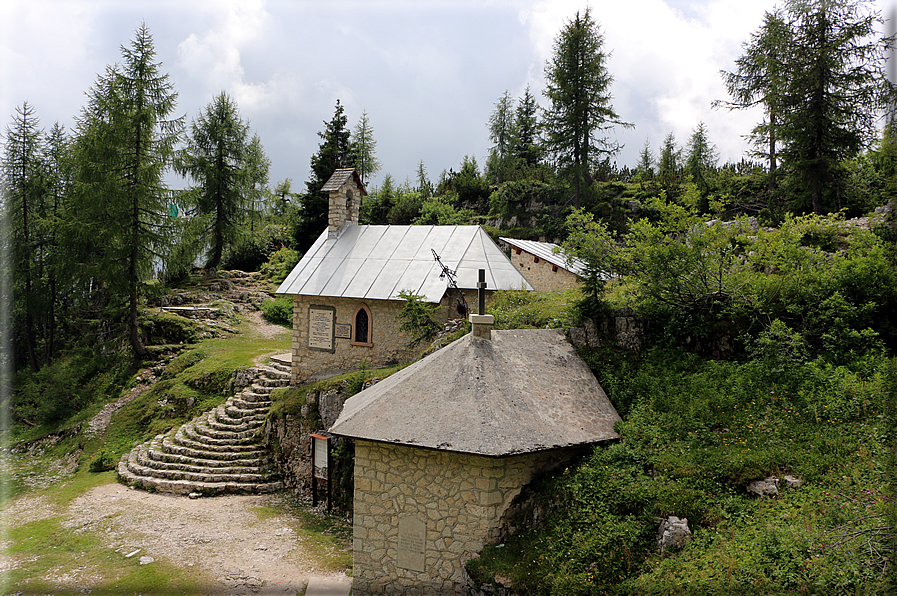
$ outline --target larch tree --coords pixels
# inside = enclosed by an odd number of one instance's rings
[[[494,109],[490,114],[488,123],[489,139],[493,145],[490,149],[487,161],[487,171],[496,184],[507,181],[514,169],[514,160],[512,151],[514,139],[517,135],[514,100],[507,90],[496,103]]]
[[[237,104],[224,92],[220,92],[201,112],[190,126],[186,147],[177,156],[175,169],[193,183],[193,191],[184,195],[193,199],[197,218],[202,222],[197,231],[201,240],[208,243],[210,252],[206,267],[213,268],[219,266],[225,248],[234,244],[241,235],[242,226],[255,209],[255,193],[259,180],[267,180],[268,163],[257,137],[251,137],[249,124],[242,119]]]
[[[513,143],[513,153],[515,158],[523,164],[529,167],[537,166],[541,161],[543,150],[540,135],[539,109],[536,99],[531,92],[528,85],[523,96],[517,102],[515,117],[516,129],[516,136]]]
[[[606,66],[609,55],[604,49],[604,38],[587,8],[565,24],[555,41],[553,55],[545,68],[546,87],[544,94],[549,101],[549,107],[545,110],[543,123],[546,134],[546,147],[553,156],[559,168],[571,178],[574,191],[574,202],[578,207],[584,186],[589,186],[593,181],[590,171],[602,159],[613,155],[620,149],[620,145],[606,136],[608,131],[617,126],[631,128],[631,124],[623,122],[613,108],[610,87],[613,80]]]
[[[171,194],[163,179],[172,164],[176,144],[180,141],[184,126],[183,117],[171,118],[178,97],[167,74],[161,72],[161,63],[156,62],[153,38],[144,23],[138,29],[129,47],[122,46],[122,64],[108,67],[88,93],[88,103],[78,121],[78,135],[74,151],[77,168],[72,204],[66,216],[69,221],[69,241],[83,246],[84,273],[92,278],[90,285],[105,294],[98,297],[113,313],[120,304],[125,304],[128,340],[137,358],[146,358],[150,354],[140,339],[138,327],[138,302],[142,285],[152,273],[153,263],[168,247],[168,205]]]
[[[847,175],[841,161],[854,157],[878,137],[878,118],[890,105],[895,92],[885,72],[885,58],[894,40],[877,33],[876,28],[883,22],[869,0],[789,0],[784,7],[792,29],[794,50],[788,54],[787,87],[784,95],[780,133],[784,143],[782,155],[787,174],[786,181],[793,208],[821,213],[842,208]]]
[[[382,164],[376,156],[376,141],[373,136],[374,131],[367,112],[363,111],[359,120],[351,134],[350,143],[354,150],[354,164],[363,184],[367,184],[371,176],[380,171]]]
[[[42,149],[42,135],[38,119],[32,106],[25,102],[16,111],[11,125],[7,127],[3,161],[3,182],[4,204],[11,227],[9,245],[13,254],[13,267],[14,323],[24,336],[27,361],[31,369],[36,372],[39,367],[37,356],[35,322],[37,305],[43,292],[38,287],[38,274],[36,270],[40,259],[38,235],[37,212],[41,209],[44,198],[44,175],[41,157]]]
[[[715,148],[709,141],[706,125],[700,121],[693,131],[687,146],[687,155],[684,170],[685,174],[689,176],[700,192],[702,197],[706,198],[710,191],[710,175],[715,170],[718,160],[718,155]]]
[[[791,28],[780,11],[765,12],[761,28],[743,45],[744,53],[736,61],[735,72],[722,71],[723,80],[732,101],[713,101],[714,107],[725,107],[729,109],[746,109],[761,105],[765,112],[765,119],[753,129],[751,137],[757,150],[755,154],[768,161],[768,190],[773,193],[777,186],[777,155],[778,129],[783,108],[783,96],[786,88],[789,57],[793,44]]]

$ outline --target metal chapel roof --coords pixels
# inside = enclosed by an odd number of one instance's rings
[[[566,257],[564,251],[556,252],[554,250],[559,248],[556,244],[518,239],[501,237],[500,240],[513,247],[518,248],[551,264],[565,269],[575,274],[580,275],[585,269],[585,262],[577,258],[572,258],[571,263],[567,263]]]
[[[521,330],[491,331],[491,341],[468,335],[348,399],[330,433],[361,439],[489,456],[500,456],[594,443],[619,437],[613,427],[620,417],[587,365],[558,330]]]
[[[458,288],[476,289],[478,269],[485,269],[488,289],[533,289],[481,226],[381,226],[348,224],[337,238],[330,238],[326,229],[276,291],[280,294],[304,295],[368,299],[396,299],[400,290],[409,290],[432,303],[440,302],[447,288],[446,279],[440,279],[441,269],[434,259],[431,249],[437,252],[446,266],[456,272]]]

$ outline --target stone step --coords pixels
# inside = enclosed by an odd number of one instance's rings
[[[223,446],[207,445],[187,438],[181,432],[171,437],[166,437],[163,441],[163,450],[166,452],[203,459],[233,460],[238,459],[248,459],[262,457],[267,454],[267,450],[263,449],[258,445],[237,446],[233,445]]]
[[[272,403],[270,400],[255,401],[244,399],[243,393],[228,400],[235,406],[242,409],[257,409],[261,412],[267,413]]]
[[[268,492],[282,488],[283,484],[277,477],[270,452],[262,442],[261,430],[271,404],[270,393],[272,388],[289,385],[290,372],[271,367],[259,367],[259,371],[246,390],[167,434],[159,435],[133,449],[119,462],[118,471],[121,480],[130,485],[169,493],[182,494],[197,492],[202,494],[249,493]]]
[[[262,458],[226,459],[216,459],[200,458],[166,451],[162,445],[162,436],[151,441],[145,451],[148,458],[160,464],[178,464],[198,466],[206,468],[221,467],[238,467],[269,466],[272,460],[269,454]]]
[[[214,445],[235,445],[260,444],[260,437],[258,429],[249,429],[240,431],[222,430],[215,428],[211,428],[205,420],[199,419],[183,425],[185,435],[191,439],[198,442]]]
[[[192,493],[199,493],[205,496],[212,496],[222,494],[260,494],[274,492],[284,488],[283,482],[279,480],[259,483],[229,482],[200,482],[192,481],[140,476],[128,470],[126,461],[118,463],[118,475],[124,483],[139,488],[172,494],[185,495]]]
[[[157,470],[181,471],[208,475],[225,474],[229,475],[236,474],[270,474],[272,471],[264,465],[246,466],[204,466],[197,463],[201,460],[192,460],[194,463],[184,463],[160,461],[151,457],[148,450],[141,450],[137,453],[136,460],[136,464]]]

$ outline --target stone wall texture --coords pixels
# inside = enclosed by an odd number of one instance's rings
[[[402,323],[399,314],[405,304],[405,300],[362,300],[358,299],[295,295],[293,307],[292,369],[291,384],[295,386],[310,381],[320,380],[355,369],[366,359],[368,366],[375,367],[394,362],[409,362],[427,347],[409,348],[408,344],[412,338],[410,334],[399,329]],[[371,312],[370,331],[371,346],[353,345],[349,338],[335,338],[333,352],[310,349],[308,345],[308,326],[309,308],[313,306],[331,307],[335,309],[335,324],[354,325],[353,317],[360,304],[366,305]],[[455,306],[459,292],[450,289],[445,294],[437,312],[437,319],[443,323],[458,316]],[[473,313],[476,309],[476,291],[465,290],[465,299]],[[487,290],[487,299],[494,293]]]
[[[354,538],[353,594],[389,594],[404,595],[463,594],[467,588],[468,579],[464,566],[467,561],[476,557],[484,546],[497,542],[501,532],[503,515],[526,484],[539,472],[566,460],[566,452],[556,451],[495,458],[357,440],[355,447]],[[401,535],[400,524],[407,528],[409,521],[425,529],[422,552],[408,553],[409,537]],[[420,556],[420,564],[408,564],[416,556]]]
[[[561,289],[569,289],[580,283],[575,274],[561,267],[557,267],[547,261],[540,259],[537,264],[533,255],[522,250],[518,255],[512,246],[511,250],[510,259],[536,291],[545,293]]]

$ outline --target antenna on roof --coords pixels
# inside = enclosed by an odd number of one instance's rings
[[[456,278],[456,272],[450,269],[442,263],[440,257],[432,247],[431,250],[435,260],[441,268],[440,279],[448,278],[448,284],[450,288],[458,289]],[[469,312],[469,308],[465,298],[464,293],[459,291],[459,297],[456,302],[456,309],[458,313],[462,318],[466,318]]]

